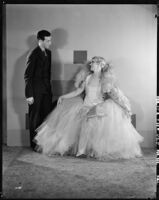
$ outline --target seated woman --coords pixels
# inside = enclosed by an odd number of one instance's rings
[[[128,99],[116,85],[116,79],[111,66],[107,64],[104,58],[95,56],[90,60],[89,67],[82,70],[77,74],[75,84],[76,90],[67,94],[63,95],[59,98],[57,106],[37,130],[37,134],[35,138],[36,143],[42,150],[43,154],[51,155],[59,153],[60,155],[69,154],[79,156],[84,155],[93,157],[99,159],[115,159],[122,158],[127,159],[142,156],[141,148],[139,143],[143,141],[143,138],[135,129],[131,122],[131,107]],[[78,97],[85,91],[85,95],[84,99]],[[71,99],[69,101],[65,99]]]

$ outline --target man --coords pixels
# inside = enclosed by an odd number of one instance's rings
[[[49,48],[51,44],[51,33],[46,30],[42,30],[37,33],[38,46],[35,49],[30,52],[27,58],[26,66],[26,70],[24,74],[25,84],[25,95],[29,108],[29,122],[30,140],[30,144],[33,150],[36,151],[36,144],[34,140],[33,140],[36,134],[35,130],[43,121],[50,112],[52,108],[52,103],[51,82],[51,52]]]

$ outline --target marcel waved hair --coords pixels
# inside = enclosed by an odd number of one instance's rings
[[[76,75],[74,84],[75,88],[79,88],[81,85],[86,79],[86,78],[88,75],[94,73],[91,71],[91,67],[90,67],[93,62],[102,63],[101,75],[102,91],[103,93],[107,92],[107,88],[113,87],[116,81],[116,78],[113,69],[112,65],[109,64],[111,63],[106,63],[105,59],[102,57],[98,56],[94,56],[91,60],[84,64],[80,70]]]

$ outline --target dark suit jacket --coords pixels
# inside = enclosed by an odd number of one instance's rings
[[[30,52],[27,58],[26,65],[26,70],[24,75],[25,83],[25,96],[26,98],[33,97],[38,94],[44,94],[48,93],[51,94],[51,51],[46,49],[46,52],[47,56],[45,56],[44,52],[41,50],[39,46]]]

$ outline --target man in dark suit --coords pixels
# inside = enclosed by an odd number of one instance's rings
[[[36,134],[35,129],[42,123],[46,117],[51,111],[52,107],[52,103],[51,82],[51,52],[49,48],[51,44],[51,33],[46,30],[42,30],[37,33],[38,46],[35,49],[30,52],[27,58],[26,65],[26,70],[24,74],[25,84],[25,95],[29,108],[29,122],[30,140],[30,144],[32,148],[32,149],[36,151],[36,144],[34,140],[33,140]]]

